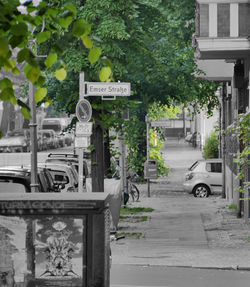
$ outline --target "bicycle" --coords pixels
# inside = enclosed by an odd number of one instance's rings
[[[137,174],[134,171],[132,175],[130,171],[128,171],[127,182],[129,198],[133,200],[131,201],[138,201],[140,197],[140,193],[136,185],[131,182],[138,180],[137,179],[139,178]]]
[[[132,182],[137,182],[139,179],[139,177],[137,173],[133,171],[129,170],[127,172],[127,191],[130,200],[135,201],[139,200],[140,196],[140,194],[139,190],[135,184]],[[116,163],[115,171],[112,177],[113,178],[120,178],[120,168],[119,164]],[[126,193],[126,191],[123,192]],[[126,202],[128,201],[126,200],[125,200]]]

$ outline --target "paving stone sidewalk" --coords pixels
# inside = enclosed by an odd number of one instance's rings
[[[234,269],[250,270],[250,229],[248,224],[241,218],[237,218],[235,211],[229,209],[229,203],[224,199],[219,196],[211,196],[207,198],[194,198],[192,195],[184,193],[182,187],[182,182],[186,169],[197,159],[202,158],[201,151],[194,149],[183,142],[179,143],[174,140],[167,142],[164,148],[166,162],[171,167],[169,176],[152,182],[151,187],[151,197],[148,198],[147,184],[138,186],[141,193],[141,197],[139,202],[131,203],[130,207],[150,207],[155,210],[150,213],[144,213],[130,216],[119,223],[119,232],[127,233],[126,238],[118,241],[112,242],[113,264],[130,264],[176,266],[202,268],[211,268]],[[147,216],[147,221],[141,221],[142,216]],[[140,237],[136,240],[136,233]]]

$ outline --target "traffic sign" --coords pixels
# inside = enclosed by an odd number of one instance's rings
[[[76,136],[90,136],[92,133],[92,127],[93,123],[91,122],[77,122],[76,124],[76,128],[75,132]]]
[[[130,96],[130,92],[131,88],[130,87],[130,83],[110,82],[87,82],[87,95],[85,96]]]
[[[77,148],[87,148],[90,144],[90,138],[89,136],[85,136],[77,137],[76,135],[74,143],[76,149]]]
[[[92,108],[90,103],[86,99],[83,99],[79,100],[76,106],[76,115],[79,121],[82,122],[87,122],[91,119],[92,113]]]

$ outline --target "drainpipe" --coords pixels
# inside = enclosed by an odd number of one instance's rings
[[[223,171],[222,176],[223,176],[222,181],[222,198],[226,198],[226,185],[225,187],[226,179],[226,143],[225,139],[226,121],[226,82],[223,82],[222,91],[222,173]]]

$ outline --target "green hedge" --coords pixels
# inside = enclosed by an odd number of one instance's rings
[[[211,132],[210,136],[206,139],[204,147],[203,154],[204,158],[218,158],[219,154],[219,144],[218,137],[215,132]]]

